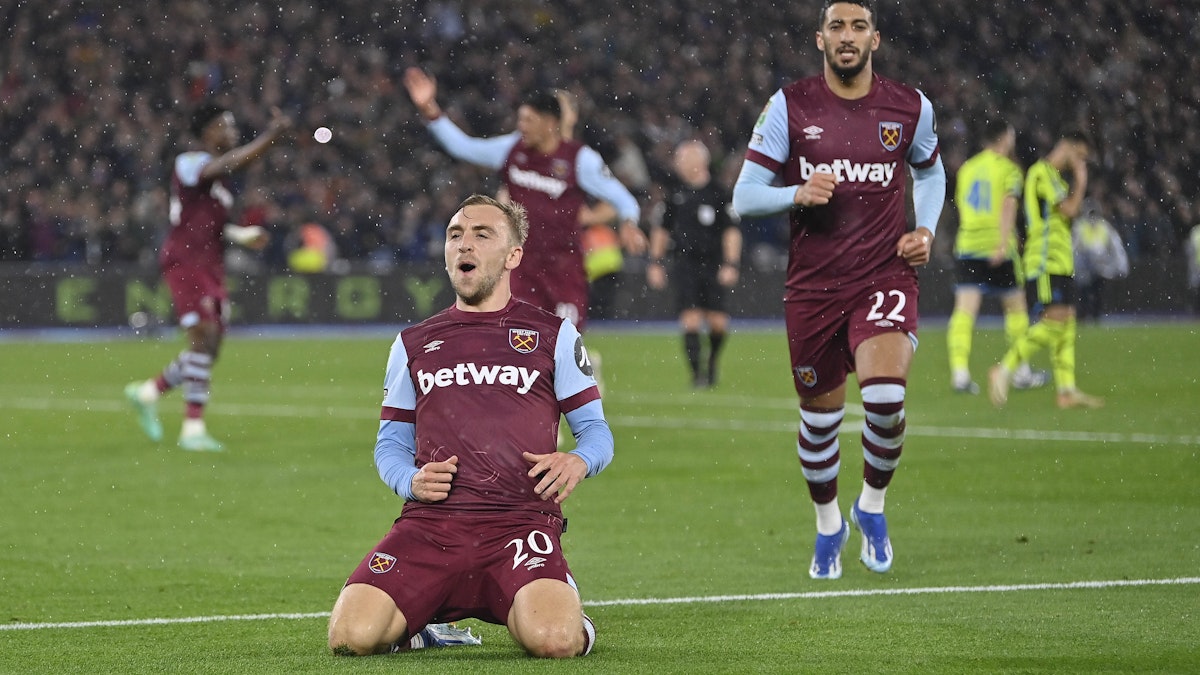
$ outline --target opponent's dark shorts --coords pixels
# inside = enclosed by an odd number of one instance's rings
[[[536,579],[551,578],[575,586],[561,548],[562,520],[548,515],[520,513],[491,515],[457,512],[435,516],[407,515],[396,520],[392,528],[351,574],[346,584],[365,583],[381,589],[393,599],[406,620],[410,636],[430,624],[473,618],[505,626],[517,591]]]
[[[699,309],[721,312],[725,312],[725,289],[718,281],[718,267],[708,263],[703,263],[680,257],[674,263],[672,273],[680,310]]]
[[[1019,285],[1015,270],[1013,261],[1007,260],[996,266],[992,266],[989,260],[960,258],[956,262],[956,275],[957,285],[978,287],[984,294],[1003,294],[1019,289]]]
[[[919,291],[916,276],[900,276],[869,284],[823,292],[811,292],[785,302],[785,320],[795,389],[801,398],[810,398],[832,391],[845,382],[848,374],[855,371],[854,352],[862,342],[874,336],[897,331],[907,333],[916,345]]]
[[[1045,274],[1026,282],[1026,296],[1031,315],[1036,316],[1045,310],[1048,305],[1066,305],[1074,307],[1077,303],[1078,294],[1074,278],[1069,276]]]
[[[204,321],[210,321],[218,323],[223,327],[228,324],[229,312],[228,296],[223,277],[213,270],[197,266],[177,265],[163,271],[163,277],[170,290],[177,319],[182,327],[188,328]]]

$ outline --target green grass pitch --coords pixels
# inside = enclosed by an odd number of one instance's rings
[[[602,355],[606,410],[617,440],[616,459],[604,474],[583,484],[565,506],[571,525],[563,543],[601,637],[593,655],[564,664],[526,659],[501,627],[468,621],[485,646],[362,659],[335,659],[325,649],[326,616],[346,576],[397,515],[400,503],[375,476],[371,455],[390,334],[279,340],[234,333],[216,369],[208,427],[229,446],[224,454],[191,454],[173,447],[182,406],[176,393],[161,406],[168,439],[159,446],[143,438],[120,393],[125,382],[153,373],[182,347],[181,339],[45,343],[6,339],[0,349],[0,673],[156,673],[443,672],[447,673],[1200,672],[1200,324],[1081,326],[1078,348],[1080,386],[1109,400],[1104,410],[1058,411],[1051,390],[1014,392],[1005,410],[949,390],[943,331],[925,329],[908,390],[908,442],[887,505],[897,563],[891,573],[875,576],[857,562],[859,536],[854,532],[837,582],[808,579],[814,519],[795,454],[796,410],[782,328],[738,328],[728,343],[718,388],[692,392],[674,330],[638,332],[598,326],[588,336],[589,347]],[[853,385],[843,437],[842,508],[847,510],[860,483],[857,390]],[[1000,330],[977,331],[973,361],[979,383],[1003,346]]]

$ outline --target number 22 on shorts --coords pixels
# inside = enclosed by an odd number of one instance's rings
[[[872,306],[866,316],[866,320],[875,322],[879,325],[902,324],[906,321],[906,317],[902,314],[907,302],[907,297],[902,291],[894,289],[887,292],[877,291],[871,294]],[[884,314],[885,306],[894,298],[894,305]],[[890,324],[883,324],[884,320]]]

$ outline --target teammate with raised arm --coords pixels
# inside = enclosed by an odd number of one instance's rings
[[[905,395],[907,378],[916,347],[918,288],[916,267],[927,263],[945,196],[946,178],[939,154],[932,104],[920,91],[873,73],[872,55],[881,42],[871,1],[826,2],[821,11],[815,45],[824,53],[823,74],[790,83],[773,94],[756,123],[733,195],[735,210],[744,217],[790,212],[791,240],[785,292],[785,317],[794,384],[800,399],[799,459],[816,512],[817,537],[809,576],[817,580],[841,577],[840,554],[850,533],[838,506],[839,432],[844,415],[847,375],[856,371],[866,419],[862,432],[864,462],[862,491],[851,508],[850,518],[864,534],[860,558],[871,571],[889,571],[894,559],[884,512],[884,496],[899,462],[905,436]],[[904,165],[911,166],[916,229],[907,232]]]
[[[171,177],[170,230],[159,256],[163,278],[170,289],[176,318],[187,333],[188,347],[155,378],[128,384],[124,393],[135,409],[142,429],[154,442],[162,439],[163,430],[156,411],[159,396],[181,385],[186,408],[178,445],[190,451],[220,451],[224,446],[208,433],[203,415],[210,396],[211,371],[217,360],[228,320],[229,306],[225,278],[224,254],[227,241],[259,250],[268,243],[268,234],[262,227],[231,225],[230,212],[234,199],[225,182],[227,176],[260,158],[292,125],[292,120],[275,108],[266,130],[252,141],[238,147],[239,134],[233,113],[215,104],[204,104],[192,113],[191,130],[203,149],[185,151],[175,158]]]
[[[560,537],[565,525],[560,506],[584,478],[597,475],[613,458],[613,442],[581,335],[571,322],[513,297],[509,274],[526,260],[523,247],[529,228],[522,207],[477,194],[464,201],[446,229],[445,263],[457,299],[452,307],[398,334],[389,355],[375,461],[381,479],[405,501],[400,518],[349,578],[334,607],[329,626],[329,645],[337,654],[362,655],[405,650],[429,623],[470,617],[507,626],[514,639],[533,657],[570,657],[588,653],[596,635],[563,555]],[[556,451],[559,414],[564,414],[578,445],[572,452]]]
[[[641,210],[635,198],[610,172],[598,152],[576,140],[562,137],[562,101],[552,92],[529,94],[517,110],[517,130],[500,136],[485,138],[470,137],[444,114],[436,99],[436,82],[418,67],[406,70],[404,82],[410,96],[436,140],[454,158],[499,171],[509,199],[522,205],[528,213],[530,232],[526,248],[528,263],[513,271],[512,286],[514,296],[572,321],[581,332],[586,327],[588,301],[588,285],[580,242],[581,228],[578,217],[588,195],[613,205],[620,219],[619,235],[625,248],[633,254],[643,254],[647,239],[638,225]]]

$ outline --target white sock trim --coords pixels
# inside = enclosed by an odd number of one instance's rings
[[[188,418],[183,420],[181,431],[181,436],[189,436],[206,434],[206,427],[204,419],[196,419]]]
[[[596,631],[593,621],[585,614],[583,614],[583,623],[585,635],[585,646],[581,656],[586,656],[592,651],[596,638]]]
[[[886,488],[875,488],[869,485],[864,482],[861,494],[858,501],[858,507],[860,511],[873,514],[879,514],[883,513],[884,509]]]
[[[139,387],[137,391],[137,395],[140,402],[144,404],[151,404],[156,402],[160,398],[160,393],[154,380],[145,380]]]
[[[836,534],[840,532],[843,525],[843,521],[837,499],[836,498],[825,504],[814,503],[814,507],[816,512],[816,518],[817,530],[819,534],[828,536]]]

